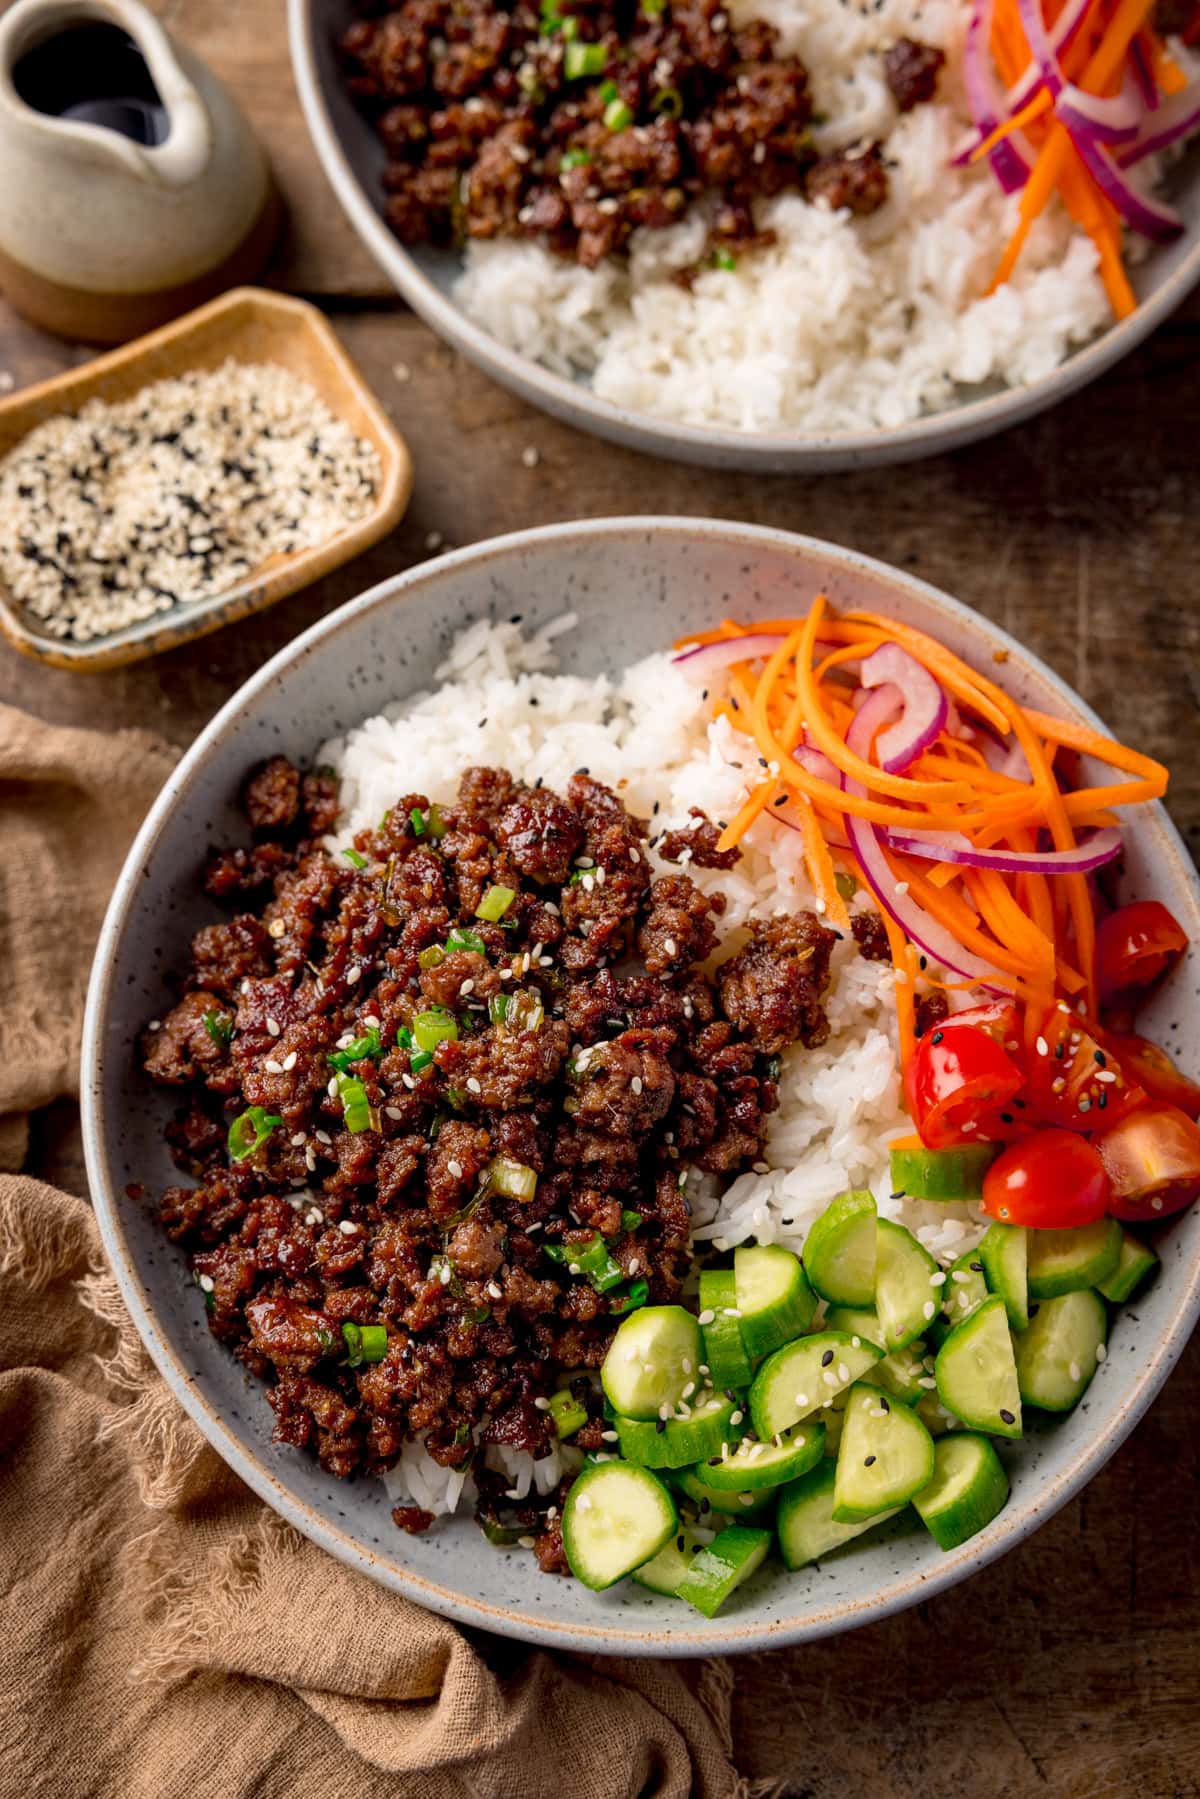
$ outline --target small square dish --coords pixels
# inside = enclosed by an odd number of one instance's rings
[[[8,455],[33,428],[55,417],[76,414],[92,398],[112,404],[128,399],[150,384],[194,371],[213,371],[227,362],[276,365],[309,383],[333,415],[376,450],[380,472],[369,511],[311,546],[268,557],[242,579],[212,595],[185,601],[82,642],[56,635],[0,582],[0,631],[20,653],[52,666],[85,671],[105,669],[139,660],[197,638],[269,606],[351,559],[390,531],[404,514],[413,487],[411,453],[322,315],[309,303],[255,288],[240,288],[129,344],[0,402],[0,459]]]

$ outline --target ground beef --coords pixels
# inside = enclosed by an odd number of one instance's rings
[[[807,68],[796,58],[780,54],[776,30],[762,19],[732,31],[724,0],[671,0],[653,13],[618,0],[564,0],[559,12],[570,29],[549,29],[533,0],[400,0],[399,4],[376,4],[341,37],[347,86],[374,123],[387,157],[382,179],[387,221],[403,242],[447,244],[467,238],[536,237],[554,252],[592,266],[625,248],[634,229],[672,226],[701,195],[713,197],[710,251],[726,253],[772,241],[754,218],[758,201],[802,187],[810,166],[809,191],[862,214],[886,198],[886,175],[873,147],[857,161],[849,151],[817,161],[811,143],[812,102]],[[888,54],[886,73],[902,111],[933,94],[941,54],[903,38]]]
[[[949,1005],[945,994],[936,990],[917,997],[915,1004],[914,1033],[916,1037],[920,1038],[943,1022],[949,1015]]]
[[[689,828],[669,830],[663,833],[656,846],[663,860],[674,863],[688,859],[697,866],[725,870],[731,869],[739,859],[742,851],[736,846],[722,852],[717,848],[721,832],[698,808],[690,808],[690,815],[695,822]]]
[[[885,78],[899,111],[904,112],[933,99],[945,57],[942,50],[902,36],[883,55]]]
[[[880,913],[872,910],[855,914],[851,919],[851,930],[862,956],[869,961],[887,963],[892,959],[887,931]]]
[[[718,970],[717,982],[726,1015],[763,1054],[775,1055],[796,1039],[813,1048],[826,1041],[829,1026],[820,1001],[828,985],[830,956],[836,936],[811,913],[802,913],[755,925],[750,943]]]
[[[543,1454],[550,1439],[545,1400],[568,1371],[598,1369],[612,1336],[620,1290],[599,1290],[572,1261],[599,1234],[615,1264],[657,1304],[677,1299],[690,1262],[689,1166],[731,1179],[760,1156],[777,1094],[770,1058],[791,1041],[820,1042],[831,934],[807,913],[770,921],[710,979],[700,967],[714,952],[725,899],[677,871],[653,877],[645,823],[583,768],[560,794],[521,785],[501,769],[468,769],[434,831],[427,795],[400,795],[378,827],[358,834],[355,863],[331,857],[313,838],[336,821],[334,778],[273,759],[252,773],[242,793],[253,841],[209,852],[202,879],[210,896],[243,908],[198,930],[178,1002],[142,1036],[145,1073],[178,1101],[167,1135],[176,1162],[196,1184],[168,1187],[158,1206],[164,1230],[188,1250],[214,1332],[267,1387],[278,1440],[309,1452],[338,1477],[385,1470],[414,1437],[446,1468],[474,1455],[483,1522],[514,1518],[547,1570],[565,1568],[557,1516],[567,1489],[514,1506],[480,1454],[490,1444]],[[699,814],[670,847],[702,866],[719,859],[716,826]],[[598,1450],[608,1429],[585,1379],[588,1419],[576,1440]],[[250,1128],[240,1159],[228,1150],[230,1122],[253,1106],[263,1139]],[[513,893],[499,921],[479,918],[480,898],[495,884]],[[382,1327],[380,1360],[361,1361],[353,1349],[361,1327]],[[469,33],[455,80],[465,80],[489,41]],[[400,1528],[428,1528],[422,1508],[397,1507]],[[439,1017],[440,1042],[426,1037],[429,1012]]]
[[[865,216],[879,209],[887,200],[889,191],[888,176],[880,144],[870,142],[820,158],[807,172],[806,183],[807,198],[834,211],[847,209],[856,216]]]

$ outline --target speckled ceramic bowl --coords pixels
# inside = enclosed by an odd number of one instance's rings
[[[480,616],[521,614],[533,625],[572,607],[579,627],[559,641],[565,668],[585,675],[613,669],[733,610],[745,616],[796,609],[820,586],[837,605],[868,605],[934,631],[985,668],[1003,651],[1005,680],[1037,705],[1097,721],[1055,676],[998,629],[918,580],[841,549],[768,530],[688,520],[614,520],[552,526],[465,549],[384,583],[320,622],[261,669],[210,724],[173,774],[129,855],[99,943],[85,1026],[83,1103],[89,1174],[105,1243],[135,1321],[168,1383],[217,1450],[268,1503],[332,1553],[399,1591],[465,1623],[576,1651],[673,1655],[768,1648],[847,1629],[931,1596],[1005,1552],[1074,1495],[1126,1437],[1177,1359],[1200,1310],[1200,1208],[1161,1231],[1162,1270],[1150,1290],[1115,1320],[1108,1358],[1079,1410],[1003,1452],[1014,1477],[1011,1503],[987,1530],[958,1551],[943,1555],[912,1516],[799,1574],[764,1569],[714,1621],[627,1582],[605,1595],[538,1575],[527,1553],[490,1548],[469,1518],[450,1520],[417,1539],[394,1528],[381,1482],[338,1483],[303,1454],[271,1444],[272,1414],[257,1386],[208,1334],[201,1293],[187,1279],[183,1255],[158,1232],[148,1206],[126,1197],[126,1183],[144,1182],[152,1192],[177,1178],[161,1138],[171,1098],[150,1088],[134,1067],[134,1039],[147,1019],[171,1005],[169,971],[184,962],[188,935],[213,915],[195,879],[204,846],[243,830],[234,797],[249,764],[276,751],[307,759],[322,741],[428,682],[455,631]],[[1127,892],[1162,897],[1200,944],[1200,888],[1172,824],[1160,807],[1143,809],[1130,832]],[[1200,1037],[1196,952],[1156,1002],[1152,1032],[1194,1066]]]
[[[507,388],[562,420],[629,447],[704,466],[808,473],[884,465],[942,453],[995,434],[1032,417],[1088,384],[1136,347],[1182,301],[1200,279],[1200,148],[1194,145],[1171,173],[1170,198],[1186,222],[1186,233],[1171,247],[1155,251],[1129,271],[1139,302],[1136,311],[1072,354],[1059,368],[1028,384],[1004,390],[994,385],[959,388],[955,405],[897,427],[837,433],[745,432],[726,426],[695,426],[631,410],[598,397],[585,379],[574,381],[554,373],[491,336],[462,310],[452,295],[463,261],[457,250],[402,247],[382,218],[384,152],[371,126],[346,92],[335,49],[337,35],[358,15],[352,0],[287,0],[293,71],[308,127],[319,159],[348,218],[384,273],[431,328]]]

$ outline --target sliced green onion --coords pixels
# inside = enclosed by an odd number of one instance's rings
[[[533,1168],[507,1157],[496,1156],[489,1165],[487,1173],[488,1183],[492,1190],[504,1196],[526,1203],[534,1198],[537,1186],[538,1176]]]
[[[651,102],[651,109],[657,114],[661,114],[676,120],[681,119],[684,108],[683,98],[678,88],[671,86],[658,90]]]
[[[419,968],[423,971],[438,967],[446,958],[446,950],[440,945],[430,945],[419,952],[417,960]]]
[[[736,270],[738,265],[736,256],[726,249],[718,249],[713,253],[712,262],[715,268],[730,271]]]
[[[509,996],[502,992],[494,995],[488,1002],[488,1012],[490,1021],[494,1026],[505,1023],[509,1002]]]
[[[206,1032],[217,1047],[223,1049],[228,1048],[233,1032],[233,1021],[228,1016],[215,1012],[204,1013],[202,1022]]]
[[[609,1303],[610,1313],[614,1315],[623,1315],[645,1304],[649,1296],[648,1282],[643,1278],[639,1278],[628,1285],[624,1292],[611,1294]]]
[[[347,1130],[354,1133],[378,1128],[377,1120],[362,1079],[340,1072],[337,1076],[338,1092],[343,1104],[343,1121]]]
[[[384,1325],[358,1325],[348,1321],[342,1324],[342,1332],[348,1354],[348,1365],[353,1368],[365,1363],[378,1363],[384,1359],[387,1349],[387,1331]]]
[[[483,1306],[474,1309],[466,1313],[466,1321],[474,1325],[479,1325],[489,1320],[491,1316],[491,1307]]]
[[[435,803],[430,806],[426,815],[426,830],[428,835],[436,841],[446,835],[447,827],[436,803]]]
[[[624,100],[619,97],[607,103],[603,115],[603,122],[607,129],[615,133],[625,130],[634,123],[634,113]]]
[[[578,38],[579,28],[579,22],[576,17],[569,15],[561,19],[560,28],[562,37],[567,41],[572,41]]]
[[[837,892],[845,902],[849,902],[858,891],[858,882],[855,876],[848,872],[841,871],[835,874],[835,884]]]
[[[446,952],[469,951],[481,954],[486,954],[486,946],[482,938],[470,929],[456,927],[450,931],[446,940]],[[476,916],[483,916],[478,911]]]
[[[379,1059],[384,1053],[378,1028],[370,1025],[364,1035],[356,1039],[343,1049],[329,1054],[328,1061],[339,1073],[346,1073],[353,1064],[368,1059]]]
[[[622,1230],[628,1233],[635,1232],[645,1221],[642,1214],[629,1208],[622,1208],[621,1223]]]
[[[648,18],[658,18],[666,11],[666,0],[641,0],[641,10]]]
[[[432,1053],[441,1042],[457,1040],[459,1034],[457,1022],[451,1014],[443,1009],[437,1008],[418,1013],[412,1020],[412,1031],[417,1046],[422,1050]]]
[[[618,89],[615,81],[609,78],[602,83],[598,90],[599,98],[606,103],[618,97]]]
[[[564,73],[567,80],[571,81],[602,73],[607,61],[607,51],[603,44],[587,43],[573,41],[567,43],[564,58]]]
[[[768,1079],[776,1083],[780,1080],[782,1072],[782,1058],[778,1055],[772,1055],[766,1059],[766,1075]]]
[[[274,1130],[283,1123],[282,1117],[268,1112],[261,1106],[252,1106],[237,1117],[230,1126],[227,1141],[229,1154],[234,1160],[241,1161],[253,1156],[267,1141]]]
[[[420,808],[414,807],[409,811],[409,817],[414,834],[419,838],[427,833],[427,821],[424,813]]]
[[[415,1050],[410,1053],[410,1073],[417,1074],[431,1064],[433,1059],[431,1051]]]
[[[521,1537],[528,1534],[526,1527],[522,1525],[506,1525],[494,1518],[481,1517],[477,1521],[482,1532],[489,1543],[497,1547],[510,1547],[518,1543]]]
[[[584,149],[569,149],[561,155],[560,166],[563,170],[589,165],[592,159],[590,153]]]
[[[326,1354],[330,1352],[333,1346],[333,1334],[323,1326],[317,1326],[317,1340],[322,1353]]]
[[[596,1235],[588,1243],[548,1244],[544,1246],[547,1257],[572,1273],[577,1272],[586,1276],[597,1292],[606,1292],[621,1284],[625,1278],[624,1272],[609,1254],[603,1239]]]
[[[515,890],[501,884],[495,884],[488,888],[476,910],[475,917],[490,922],[499,922],[504,916],[517,896]]]
[[[536,1032],[544,1021],[545,1013],[540,995],[535,991],[520,989],[510,995],[505,1020],[506,1028],[515,1034],[524,1034]]]
[[[347,848],[342,850],[342,855],[357,869],[361,870],[368,866],[367,858],[355,849]]]
[[[560,1440],[565,1440],[577,1432],[587,1421],[587,1410],[568,1389],[562,1389],[551,1396],[548,1403],[548,1413]]]

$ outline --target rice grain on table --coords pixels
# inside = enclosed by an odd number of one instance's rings
[[[230,362],[152,383],[122,402],[89,401],[77,415],[52,418],[30,432],[0,464],[0,580],[53,637],[86,642],[175,607],[220,595],[271,559],[325,542],[371,510],[381,473],[377,451],[330,411],[311,384],[280,365]]]
[[[655,820],[648,856],[654,877],[672,871],[653,848],[653,835],[688,824],[692,805],[715,819],[733,817],[757,776],[757,764],[725,717],[714,720],[691,682],[662,655],[651,656],[614,676],[583,677],[556,672],[555,640],[576,622],[569,613],[526,635],[518,621],[479,620],[453,641],[434,688],[395,705],[320,749],[317,761],[338,767],[345,809],[333,848],[348,846],[357,830],[373,825],[400,793],[420,792],[436,803],[452,804],[463,770],[479,763],[505,767],[520,780],[561,790],[580,767],[617,790],[632,813]],[[751,1238],[801,1251],[812,1223],[834,1196],[849,1188],[871,1188],[881,1215],[907,1224],[938,1261],[952,1261],[980,1240],[986,1219],[978,1205],[917,1201],[891,1189],[888,1143],[913,1128],[901,1104],[891,968],[862,959],[852,938],[836,943],[826,1004],[831,1036],[819,1049],[789,1048],[782,1056],[778,1111],[772,1115],[764,1158],[726,1187],[694,1170],[679,1175],[692,1209],[694,1249],[722,1253]],[[813,906],[799,835],[760,818],[744,838],[742,859],[731,871],[689,867],[697,886],[727,895],[719,956],[741,944],[749,920]],[[474,1484],[434,1463],[415,1442],[388,1478],[388,1492],[440,1514],[470,1500]],[[526,1453],[487,1447],[486,1464],[512,1476],[516,1488],[547,1493],[577,1452],[565,1443],[536,1464]]]

